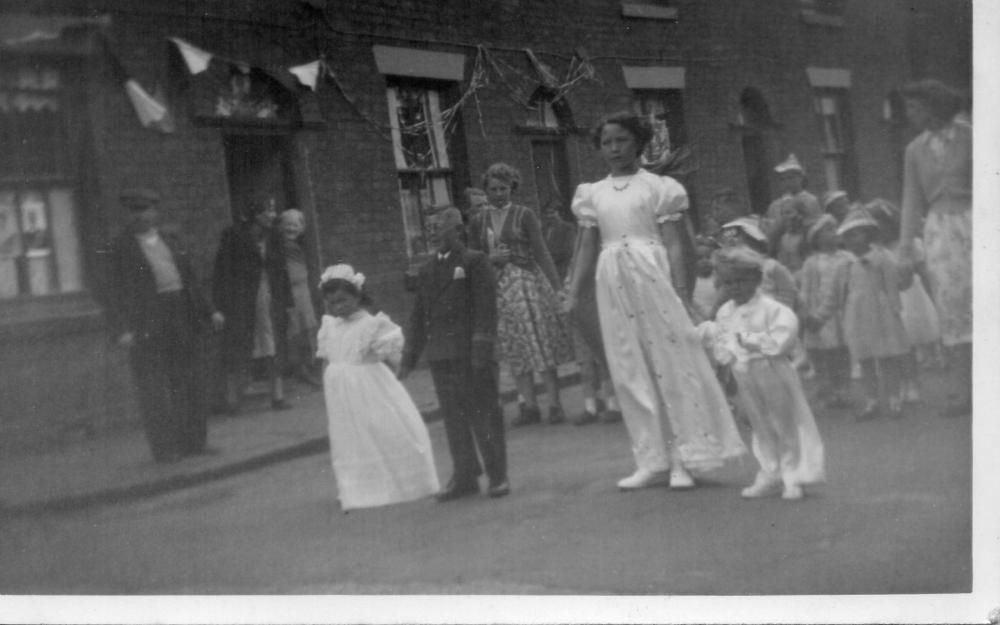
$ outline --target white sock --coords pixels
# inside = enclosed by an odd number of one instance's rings
[[[589,397],[584,399],[584,403],[585,409],[588,413],[596,413],[596,401],[594,397]]]

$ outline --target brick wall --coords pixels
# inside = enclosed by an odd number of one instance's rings
[[[672,0],[680,18],[675,22],[622,18],[621,3],[610,0],[500,0],[477,2],[462,0],[330,1],[325,22],[294,0],[253,0],[140,4],[123,0],[52,0],[38,6],[54,12],[110,12],[114,21],[107,38],[129,73],[149,89],[176,94],[168,68],[169,36],[178,36],[226,57],[306,62],[323,53],[353,105],[328,81],[319,86],[316,95],[326,127],[296,132],[292,140],[297,194],[317,228],[318,264],[348,261],[367,274],[374,299],[392,316],[403,321],[411,305],[401,279],[407,263],[393,152],[385,127],[389,121],[385,77],[380,75],[370,47],[379,44],[464,54],[471,69],[477,43],[487,46],[498,61],[529,77],[533,72],[522,49],[530,48],[561,77],[575,48],[584,47],[597,74],[568,94],[576,124],[586,131],[604,114],[632,106],[621,65],[666,65],[686,67],[685,108],[687,130],[700,167],[690,180],[691,194],[705,202],[718,187],[732,188],[745,199],[747,193],[740,130],[736,128],[741,90],[752,86],[764,95],[779,126],[766,137],[775,160],[793,150],[813,174],[809,187],[822,193],[820,139],[805,67],[840,67],[851,71],[850,101],[861,196],[898,198],[896,149],[881,116],[884,94],[910,77],[913,40],[906,1],[848,1],[843,28],[805,24],[795,0]],[[117,230],[124,220],[115,198],[126,185],[150,185],[162,191],[164,219],[180,229],[193,247],[201,276],[208,277],[220,230],[232,222],[233,209],[227,183],[223,130],[194,123],[182,98],[170,100],[177,121],[176,133],[164,135],[142,127],[105,59],[96,56],[89,64],[87,100],[93,185],[86,218],[98,232],[90,246]],[[74,355],[101,362],[95,369],[58,362],[64,352],[44,341],[31,348],[20,342],[18,357],[33,364],[29,374],[70,390],[84,418],[103,423],[133,416],[127,370],[120,355],[108,351],[97,321],[77,332]],[[531,134],[515,131],[531,115],[493,74],[492,82],[460,113],[466,171],[455,172],[457,202],[467,181],[477,186],[481,172],[494,161],[505,161],[521,169],[524,181],[516,199],[533,206],[536,191],[531,170]],[[571,185],[601,177],[606,171],[585,132],[564,137]],[[28,383],[20,400],[8,400],[30,414],[35,423],[65,421],[67,405],[56,404]],[[954,49],[968,25],[959,18],[928,44]],[[962,54],[943,54],[932,68],[940,71],[962,65]],[[920,0],[925,15],[938,15],[949,1]],[[932,49],[921,58],[938,58]]]

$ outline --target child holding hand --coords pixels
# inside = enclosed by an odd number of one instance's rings
[[[740,493],[745,498],[760,498],[780,492],[783,499],[795,501],[804,497],[803,486],[825,482],[824,446],[791,357],[798,335],[798,319],[791,309],[760,290],[765,257],[745,247],[733,247],[719,253],[717,267],[721,280],[731,298],[719,309],[715,321],[701,323],[697,329],[716,361],[729,367],[735,379],[742,407],[752,426],[752,448],[760,468],[753,483]]]
[[[327,311],[319,330],[317,356],[326,361],[323,382],[332,460],[341,507],[345,510],[409,501],[435,494],[439,488],[429,435],[417,408],[393,371],[400,363],[404,341],[402,330],[384,314],[371,315],[365,308],[370,302],[363,290],[365,277],[345,263],[326,268],[321,278],[321,288]]]

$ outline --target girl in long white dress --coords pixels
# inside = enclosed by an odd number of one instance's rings
[[[403,331],[384,314],[373,315],[364,309],[363,274],[354,272],[349,264],[328,267],[320,281],[328,313],[324,315],[318,335],[317,356],[326,361],[323,379],[332,460],[341,508],[345,510],[383,505],[413,500],[434,494],[440,490],[428,432],[417,408],[391,368],[398,367],[404,342]]]
[[[564,307],[572,311],[588,274],[596,270],[596,291],[602,336],[613,383],[632,445],[637,471],[617,484],[624,490],[669,483],[675,489],[695,486],[688,469],[711,469],[746,453],[725,397],[688,313],[691,307],[686,286],[679,223],[689,203],[684,188],[672,178],[658,176],[638,167],[638,157],[651,136],[647,121],[633,114],[623,113],[604,119],[595,133],[595,143],[612,171],[608,177],[595,183],[578,186],[572,208],[583,230],[578,257],[565,296]]]
[[[715,321],[702,322],[698,329],[717,362],[730,368],[735,378],[742,405],[753,427],[752,448],[760,466],[754,483],[741,492],[747,498],[763,497],[780,491],[784,499],[795,500],[804,497],[803,486],[825,482],[824,448],[816,423],[792,360],[799,329],[798,318],[791,309],[760,291],[764,256],[743,247],[726,249],[720,256],[718,270],[732,298],[721,307]]]

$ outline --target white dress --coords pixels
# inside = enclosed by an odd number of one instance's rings
[[[369,507],[413,500],[436,493],[440,488],[435,468],[429,435],[418,410],[405,389],[384,361],[399,363],[404,342],[402,330],[384,314],[372,315],[362,310],[345,319],[325,315],[318,333],[317,356],[327,361],[323,379],[332,461],[341,506],[345,509]]]
[[[759,291],[752,299],[743,305],[736,305],[733,299],[724,304],[717,313],[716,321],[700,324],[698,329],[717,362],[730,367],[736,380],[741,402],[751,423],[753,452],[760,465],[760,477],[768,481],[780,480],[787,486],[819,483],[825,481],[824,446],[797,373],[791,361],[791,356],[798,334],[798,320],[794,311]]]
[[[680,218],[689,205],[683,187],[670,177],[660,177],[641,169],[633,176],[579,185],[573,201],[573,211],[582,227],[600,227],[602,246],[596,268],[596,296],[608,366],[639,469],[662,471],[670,467],[670,453],[675,453],[687,469],[710,469],[746,453],[725,397],[685,307],[673,288],[667,251],[660,238],[659,223]]]

